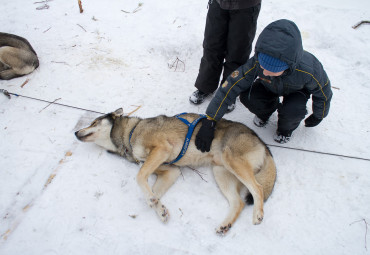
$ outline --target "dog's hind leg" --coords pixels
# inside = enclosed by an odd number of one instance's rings
[[[169,165],[161,165],[155,172],[157,175],[157,179],[153,186],[152,190],[153,190],[154,194],[156,194],[158,198],[161,198],[174,183],[177,179],[181,173],[179,168],[177,166]]]
[[[231,173],[222,166],[214,166],[213,169],[214,176],[217,183],[224,196],[225,196],[229,203],[230,208],[227,216],[220,226],[216,230],[217,234],[224,235],[229,230],[240,214],[245,204],[241,198],[240,194],[240,190],[242,183]]]
[[[148,177],[155,172],[160,165],[168,159],[170,149],[170,145],[167,146],[163,145],[154,148],[149,154],[143,165],[140,170],[137,176],[137,180],[138,184],[142,190],[146,198],[148,205],[155,210],[158,215],[163,222],[167,222],[169,215],[168,211],[164,205],[160,201],[158,195],[154,194],[148,183]]]
[[[263,209],[264,198],[263,191],[263,187],[257,181],[254,174],[254,169],[249,161],[241,157],[233,156],[233,155],[229,148],[226,148],[223,154],[223,160],[227,169],[231,172],[247,187],[249,191],[252,195],[254,200],[253,217],[253,224],[259,224],[262,222],[264,214]]]

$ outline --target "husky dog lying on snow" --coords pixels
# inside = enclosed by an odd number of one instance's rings
[[[173,163],[181,151],[188,131],[188,126],[183,122],[193,123],[194,120],[199,118],[199,114],[183,114],[180,119],[178,116],[170,117],[165,116],[143,119],[136,117],[123,116],[122,108],[113,112],[99,117],[92,122],[90,126],[74,133],[79,140],[86,142],[93,142],[110,151],[118,154],[134,162],[144,162],[137,176],[137,181],[144,194],[149,206],[153,208],[164,223],[168,220],[169,213],[165,206],[161,203],[160,199],[180,175],[179,167],[188,166],[194,167],[205,166],[212,166],[215,179],[220,189],[229,202],[230,208],[228,215],[216,230],[220,234],[225,234],[236,220],[244,207],[245,203],[240,194],[240,189],[244,186],[249,190],[248,195],[253,197],[254,204],[253,217],[253,224],[260,224],[264,215],[263,207],[264,201],[270,196],[276,179],[276,167],[271,154],[265,143],[250,129],[243,124],[222,119],[216,124],[215,137],[209,152],[203,153],[197,149],[194,142],[195,136],[201,123],[195,126],[195,131],[188,142],[188,149],[178,161]],[[152,188],[148,183],[148,177],[153,173],[157,174],[157,179]]]
[[[39,65],[39,61],[36,53],[30,44],[26,39],[16,35],[4,33],[0,32],[0,79],[7,80],[25,75],[30,73],[34,71]]]

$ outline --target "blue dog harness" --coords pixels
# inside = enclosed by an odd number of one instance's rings
[[[165,164],[169,164],[167,165],[173,164],[180,160],[185,154],[188,148],[194,129],[200,120],[206,118],[206,115],[201,115],[191,123],[185,119],[181,117],[179,117],[183,115],[188,113],[184,112],[175,116],[177,118],[187,125],[188,127],[188,132],[185,139],[182,149],[177,158],[170,162],[164,163]],[[129,142],[132,152],[131,139],[132,135],[136,127],[136,125],[131,131],[129,135]]]
[[[177,118],[187,125],[188,127],[188,132],[185,139],[182,149],[180,153],[176,159],[170,162],[164,164],[173,164],[180,160],[185,154],[188,148],[194,129],[200,120],[206,118],[206,115],[201,115],[191,123],[189,122],[185,119],[180,117],[181,115],[188,114],[186,113],[182,113],[175,116]]]

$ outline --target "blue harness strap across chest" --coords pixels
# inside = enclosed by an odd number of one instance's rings
[[[185,154],[188,148],[194,129],[200,120],[206,118],[206,115],[201,115],[191,123],[185,119],[181,117],[179,117],[183,115],[188,113],[182,113],[175,116],[177,118],[187,125],[188,127],[188,131],[181,151],[177,157],[177,158],[170,162],[164,163],[165,164],[169,164],[167,165],[173,164],[180,160]],[[132,135],[136,127],[136,125],[131,131],[129,135],[129,142],[132,152],[131,139]]]
[[[201,115],[191,123],[185,119],[179,116],[186,114],[188,113],[182,113],[175,116],[177,118],[187,125],[188,127],[188,131],[181,151],[177,157],[177,158],[170,162],[164,163],[167,164],[173,164],[180,160],[185,154],[187,150],[193,133],[194,129],[200,120],[206,118],[206,115]]]

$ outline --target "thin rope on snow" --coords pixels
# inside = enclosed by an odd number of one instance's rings
[[[366,158],[352,156],[339,154],[333,153],[324,152],[299,148],[286,147],[284,146],[279,145],[265,144],[271,147],[281,148],[286,149],[313,153],[326,155],[331,156],[340,157],[358,160],[370,161],[370,159]],[[43,102],[56,105],[67,107],[71,108],[85,111],[100,114],[106,114],[101,112],[87,109],[79,107],[63,104],[55,102],[50,102],[50,101],[32,97],[22,95],[9,92],[8,93],[8,94],[20,97],[26,98]]]

